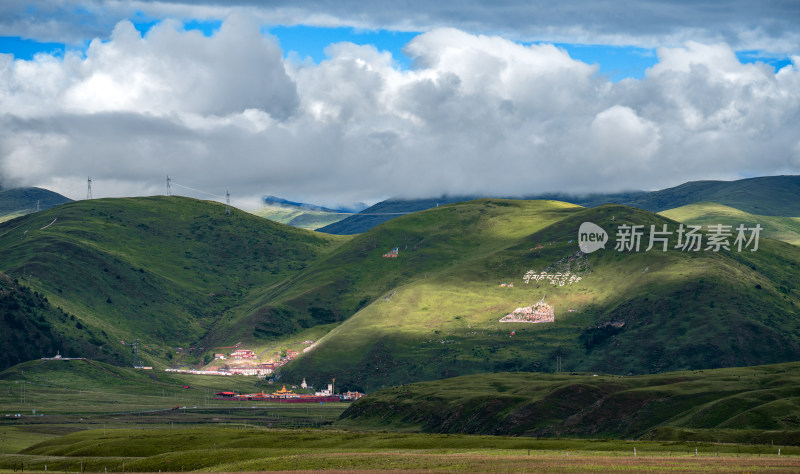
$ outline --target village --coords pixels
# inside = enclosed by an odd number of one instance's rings
[[[215,353],[213,361],[201,369],[189,369],[169,368],[164,370],[168,372],[196,375],[227,376],[241,375],[248,376],[255,376],[268,380],[269,385],[275,382],[274,378],[267,378],[274,374],[278,368],[295,359],[301,352],[289,349],[282,350],[278,359],[273,358],[266,361],[261,361],[259,355],[251,349],[239,348],[240,343],[227,349],[236,349],[228,353]],[[334,385],[335,379],[324,389],[311,393],[307,393],[314,389],[304,380],[298,385],[291,385],[292,389],[301,389],[304,393],[297,393],[287,389],[285,385],[279,390],[271,393],[240,394],[233,392],[220,392],[214,395],[216,400],[223,400],[276,401],[285,403],[349,401],[361,398],[365,394],[358,392],[345,392],[340,394],[334,393]],[[301,343],[307,346],[302,352],[309,351],[314,348],[315,341],[307,340]]]
[[[272,358],[267,361],[260,361],[258,354],[251,350],[237,348],[228,354],[215,352],[213,361],[201,369],[166,369],[166,371],[199,375],[213,375],[222,376],[241,375],[256,376],[264,378],[275,373],[277,369],[296,358],[301,352],[289,349],[283,350],[278,358]],[[303,351],[307,351],[313,348],[314,341],[308,340],[302,343],[308,346]]]

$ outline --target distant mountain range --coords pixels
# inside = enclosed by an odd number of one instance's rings
[[[37,211],[37,202],[39,210],[45,210],[72,201],[69,199],[59,194],[45,189],[34,187],[25,187],[27,188],[0,189],[0,221]]]
[[[291,201],[273,196],[263,198],[264,205],[250,212],[256,215],[273,221],[308,230],[315,230],[339,221],[366,208],[366,204],[360,204],[354,207],[341,207],[333,209],[311,204]]]
[[[367,205],[363,203],[359,203],[351,207],[345,207],[329,208],[312,204],[297,202],[288,200],[274,196],[267,196],[263,198],[264,203],[269,204],[274,204],[283,205],[289,207],[296,207],[304,209],[335,213],[357,213],[367,208]]]
[[[714,202],[753,214],[767,216],[800,217],[800,176],[774,176],[750,178],[734,181],[700,181],[690,182],[674,187],[652,192],[636,191],[605,194],[574,195],[554,193],[533,195],[513,199],[536,200],[542,199],[563,201],[587,207],[593,207],[611,203],[625,205],[653,212],[659,212],[699,202]],[[326,233],[344,235],[361,233],[375,226],[405,213],[415,212],[444,204],[480,198],[485,196],[465,196],[445,197],[425,199],[392,199],[380,202],[356,214],[316,230]]]

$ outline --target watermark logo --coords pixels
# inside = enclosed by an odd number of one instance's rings
[[[608,239],[608,234],[603,228],[591,222],[583,222],[579,229],[579,236],[578,241],[580,250],[584,253],[591,253],[602,248],[604,249]]]
[[[731,225],[716,224],[707,226],[704,233],[702,225],[689,225],[679,224],[677,230],[673,231],[669,229],[667,224],[646,226],[638,225],[620,224],[616,230],[616,243],[614,249],[618,251],[640,252],[643,246],[643,240],[648,243],[644,251],[648,252],[655,248],[661,248],[665,253],[670,247],[670,239],[677,242],[671,248],[683,251],[715,251],[726,250],[730,251],[733,246],[738,252],[748,249],[753,252],[757,250],[762,227],[758,223],[753,227],[747,227],[742,223],[735,228]],[[585,222],[580,225],[578,240],[580,250],[584,253],[591,253],[601,248],[605,248],[608,236],[604,229],[591,222]]]

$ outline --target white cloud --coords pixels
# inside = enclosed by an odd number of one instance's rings
[[[163,193],[167,173],[178,183],[221,196],[229,189],[236,201],[268,194],[329,205],[401,196],[480,193],[499,195],[661,188],[694,179],[735,178],[741,175],[798,172],[796,124],[800,111],[800,73],[796,62],[776,73],[764,65],[740,63],[728,45],[693,43],[659,50],[659,61],[642,80],[628,79],[613,84],[597,74],[595,69],[551,45],[524,46],[501,37],[473,35],[447,27],[419,35],[406,48],[415,60],[411,70],[395,69],[390,53],[342,42],[328,47],[329,59],[318,64],[285,62],[273,39],[263,36],[251,21],[233,14],[211,38],[165,21],[143,37],[126,22],[119,23],[109,41],[95,41],[84,56],[70,55],[62,59],[42,55],[27,62],[0,55],[0,171],[8,183],[49,186],[76,199],[84,196],[86,175],[94,177],[94,196]]]
[[[609,165],[599,167],[604,177],[618,173],[626,174],[660,166],[658,161],[652,160],[658,150],[660,137],[657,125],[650,121],[639,117],[635,111],[628,107],[615,105],[595,115],[590,127],[591,145],[586,151],[587,154],[595,154],[599,162]]]

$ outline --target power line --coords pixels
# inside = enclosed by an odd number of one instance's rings
[[[200,193],[219,198],[220,199],[225,199],[225,197],[197,189],[184,185],[177,183],[173,181],[172,179],[171,184]]]

